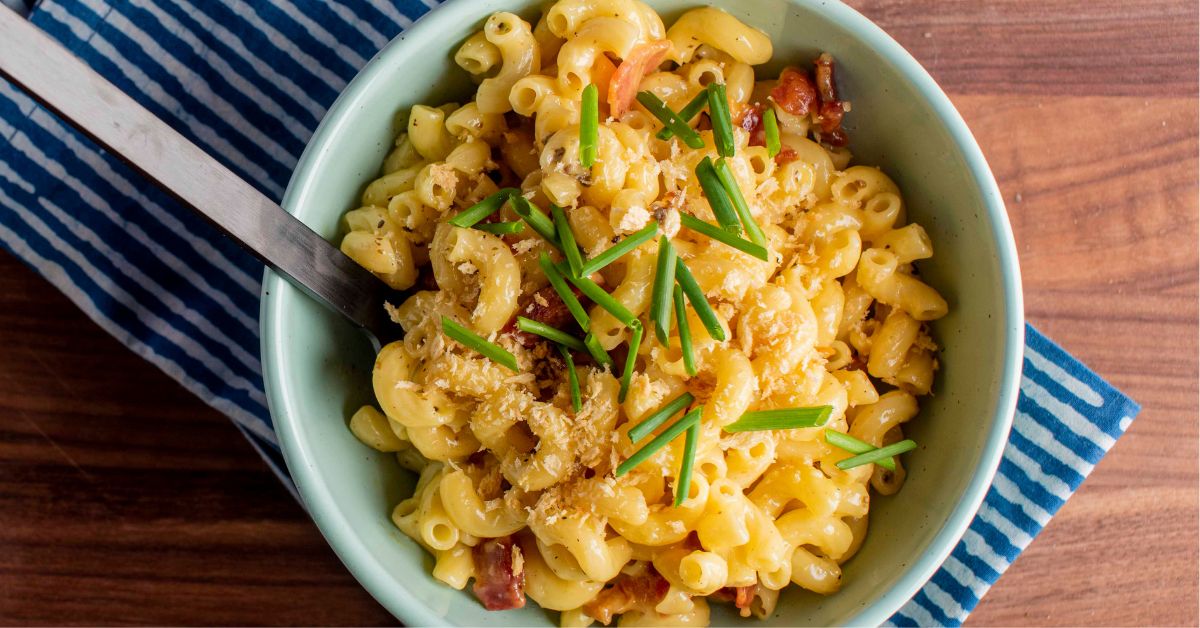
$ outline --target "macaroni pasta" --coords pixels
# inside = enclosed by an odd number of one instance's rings
[[[930,237],[920,225],[908,222],[900,188],[878,168],[851,164],[840,122],[849,107],[829,94],[833,59],[817,59],[815,88],[805,70],[790,68],[778,77],[756,77],[754,67],[772,59],[770,38],[716,8],[694,8],[669,26],[639,0],[558,0],[533,24],[512,13],[495,13],[455,51],[454,60],[479,86],[466,105],[414,106],[378,178],[367,185],[359,207],[347,213],[341,251],[394,288],[412,292],[389,312],[406,335],[379,352],[372,377],[378,405],[362,407],[348,421],[356,438],[421,474],[414,495],[394,507],[393,524],[433,555],[433,577],[460,590],[470,584],[488,609],[520,606],[527,595],[545,609],[561,611],[561,625],[587,625],[594,621],[655,625],[705,625],[711,602],[731,602],[745,615],[767,616],[790,583],[824,595],[839,589],[842,564],[856,553],[866,532],[871,488],[883,495],[898,491],[906,473],[901,463],[838,468],[852,453],[829,443],[826,430],[847,434],[873,448],[896,443],[933,385],[939,356],[928,323],[947,314],[947,302],[918,276],[913,264],[934,255]],[[572,347],[573,373],[550,342],[514,329],[518,314],[575,334],[580,331],[546,275],[543,255],[559,261],[559,250],[510,202],[483,222],[517,223],[509,232],[458,227],[447,220],[502,189],[512,189],[537,208],[560,207],[586,261],[651,224],[670,242],[711,305],[713,321],[689,308],[662,343],[650,332],[659,248],[646,240],[590,277],[646,329],[645,341],[633,349],[629,382],[619,381],[635,328],[609,306],[581,297],[597,348]],[[701,161],[718,155],[709,113],[683,120],[703,140],[700,149],[663,134],[656,115],[624,96],[647,91],[678,112],[715,82],[726,87],[735,151],[723,159],[769,252],[764,260],[680,225],[684,214],[709,222],[720,220],[695,174]],[[694,454],[677,438],[622,475],[615,469],[642,447],[628,436],[631,428],[685,392],[702,406]],[[823,426],[730,433],[727,429],[750,411],[828,405],[828,421]],[[456,322],[515,357],[515,372],[443,334],[440,320]],[[594,164],[581,161],[582,93],[591,84],[601,93]],[[778,153],[763,136],[766,113],[779,125]],[[687,492],[678,496],[681,463],[694,455]],[[689,339],[695,362],[685,362],[681,341]],[[611,352],[611,367],[593,360],[600,350]]]

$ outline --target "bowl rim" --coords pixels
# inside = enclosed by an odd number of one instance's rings
[[[998,403],[994,411],[980,459],[961,498],[920,557],[904,570],[904,575],[884,593],[844,620],[845,625],[877,625],[883,623],[915,595],[953,551],[983,502],[1001,460],[1015,414],[1023,356],[1025,327],[1021,279],[1014,237],[1002,195],[980,147],[950,99],[911,54],[873,22],[845,3],[817,0],[785,0],[790,3],[817,7],[894,65],[900,75],[923,95],[961,153],[981,195],[996,242],[1002,279],[1005,337]],[[444,618],[434,614],[405,588],[388,586],[393,577],[354,533],[349,519],[338,509],[330,488],[316,472],[312,452],[300,434],[299,409],[285,377],[280,333],[284,317],[282,297],[291,284],[268,268],[262,283],[260,318],[262,366],[269,408],[285,462],[304,505],[328,543],[358,582],[393,615],[408,625],[447,625]],[[470,0],[448,0],[421,17],[381,49],[346,86],[321,121],[297,163],[281,204],[293,214],[311,192],[322,162],[329,158],[328,147],[365,96],[363,86],[373,83],[388,66],[380,60],[403,54],[404,42],[433,36],[479,6]]]

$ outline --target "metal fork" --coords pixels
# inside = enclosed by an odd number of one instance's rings
[[[398,335],[398,327],[389,322],[383,303],[398,297],[386,284],[348,258],[341,251],[107,81],[46,34],[13,11],[0,5],[0,73],[24,91],[216,226],[237,243],[320,302],[339,313],[368,334],[376,348]]]

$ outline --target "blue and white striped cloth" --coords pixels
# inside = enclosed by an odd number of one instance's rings
[[[103,328],[234,421],[289,489],[294,491],[283,465],[262,390],[257,319],[261,266],[205,223],[7,84],[0,82],[0,244],[43,274]],[[44,0],[32,7],[29,18],[110,80],[272,198],[278,199],[310,134],[345,83],[387,41],[436,3],[430,0]],[[1033,329],[1028,328],[1024,375],[1014,430],[994,484],[965,537],[931,581],[890,621],[897,625],[957,625],[1045,525],[1132,421],[1139,407]],[[27,0],[0,0],[7,5],[31,5]]]

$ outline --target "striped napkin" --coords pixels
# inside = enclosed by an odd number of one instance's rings
[[[107,331],[231,419],[294,493],[277,444],[262,387],[257,320],[261,265],[188,211],[6,83],[0,83],[0,244],[41,273]],[[390,39],[435,4],[432,0],[115,0],[45,0],[31,7],[29,0],[0,0],[30,10],[29,18],[114,83],[269,196],[279,200],[297,159],[325,110],[360,66]],[[959,625],[997,579],[1048,522],[1132,421],[1139,407],[1030,326],[1016,423],[996,479],[979,513],[949,559],[917,595],[889,621],[896,625]]]

